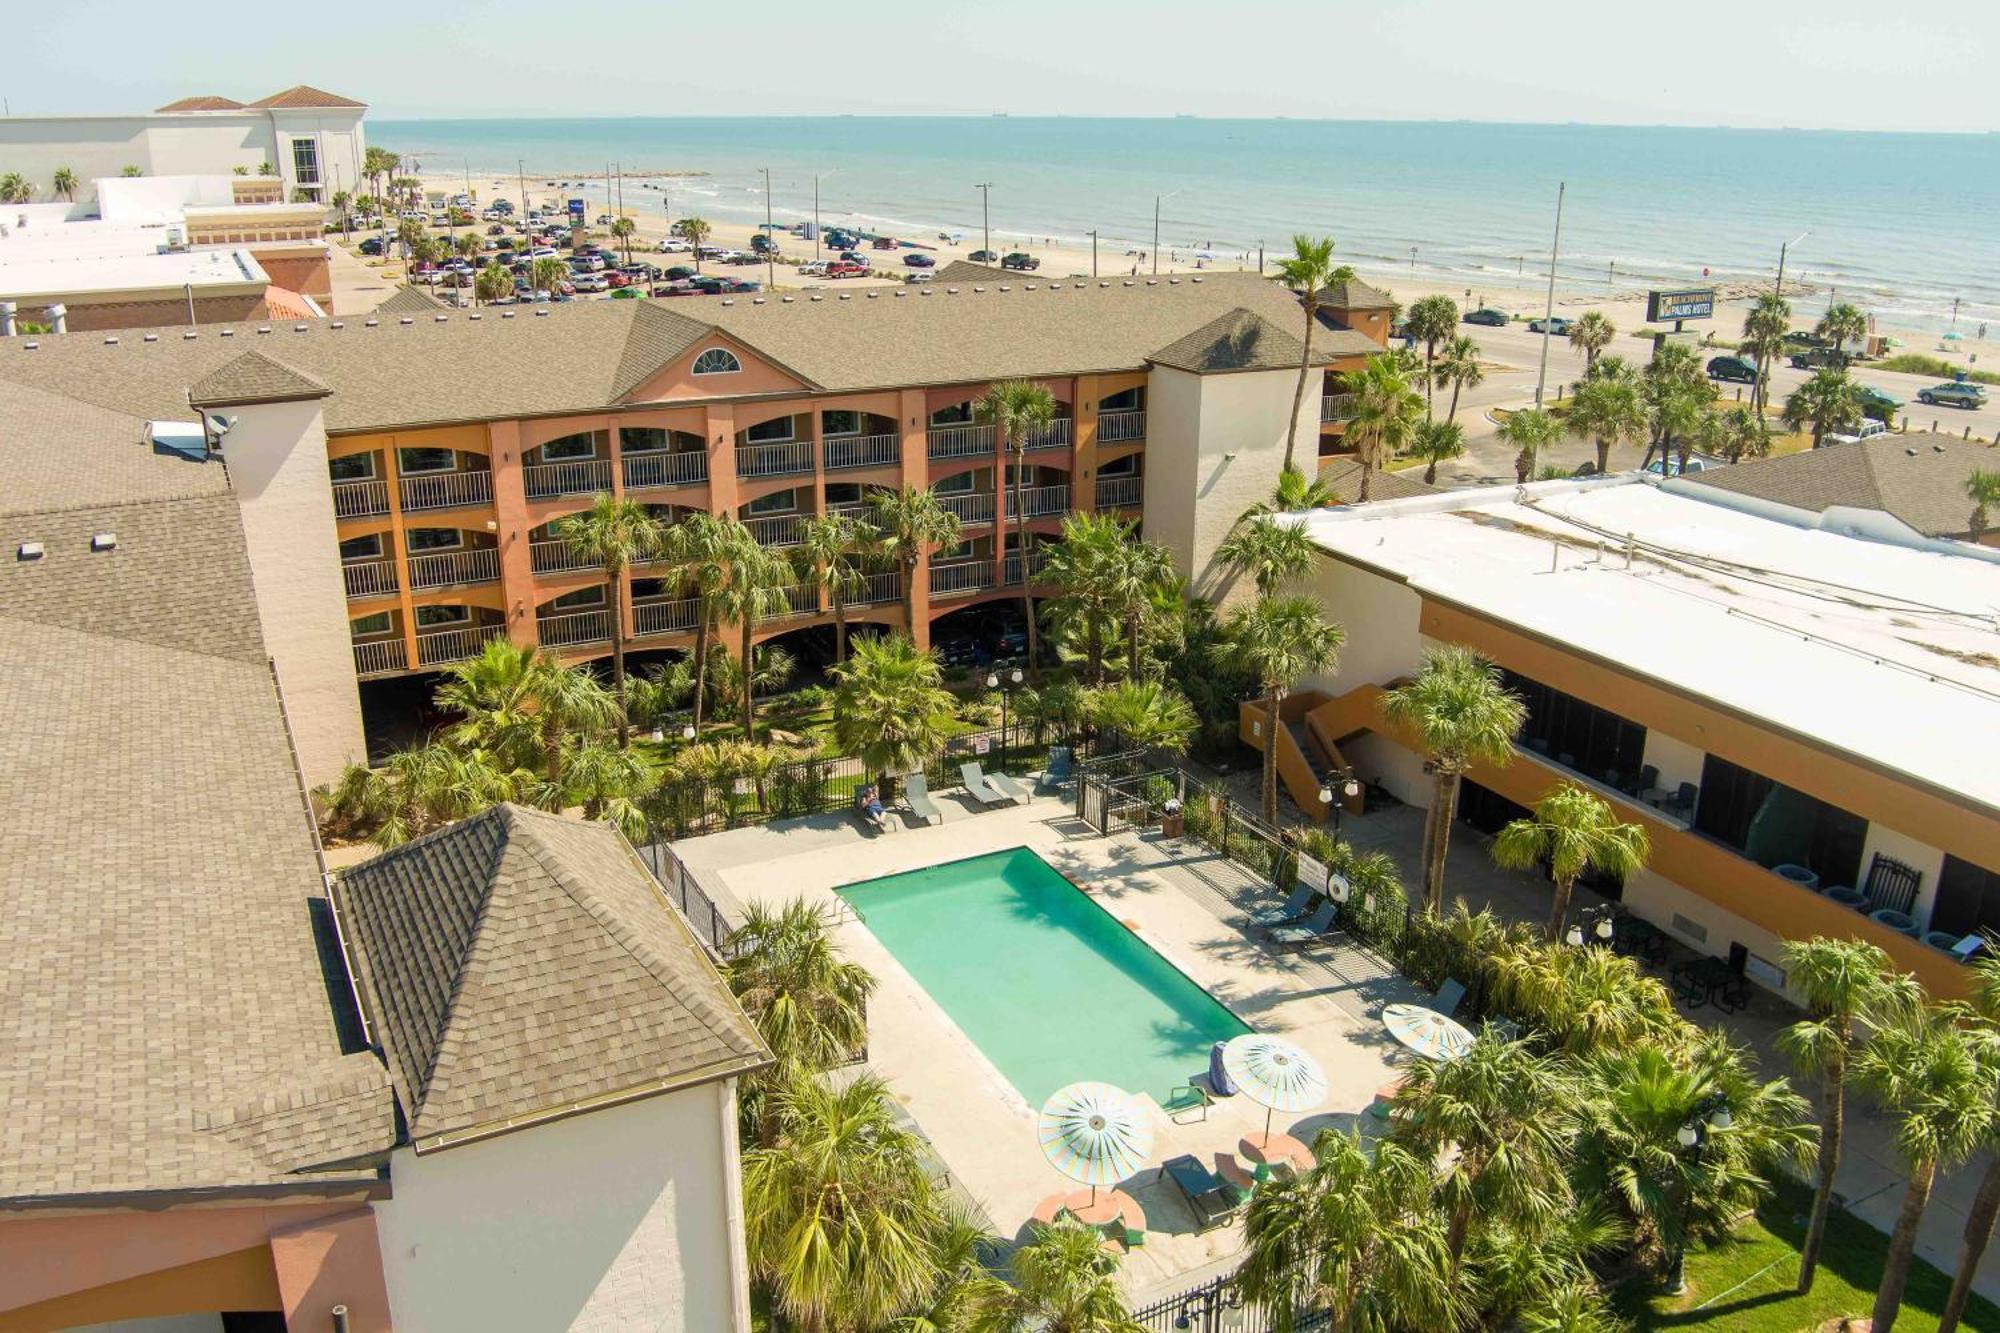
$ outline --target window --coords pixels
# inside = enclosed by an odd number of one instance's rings
[[[635,601],[658,599],[666,597],[669,591],[667,580],[653,578],[632,579],[631,587],[632,595]]]
[[[1136,476],[1139,471],[1140,455],[1129,454],[1099,467],[1098,476],[1103,479]]]
[[[407,533],[408,548],[414,553],[459,548],[464,544],[462,534],[459,529],[436,528],[412,528]]]
[[[784,491],[761,497],[748,503],[745,507],[746,515],[760,515],[790,513],[795,512],[797,508],[796,495],[794,491]]]
[[[588,433],[581,433],[550,441],[541,446],[541,454],[544,462],[553,462],[593,458],[595,454],[595,437]]]
[[[931,414],[930,424],[935,427],[967,424],[972,421],[972,408],[970,402],[955,404],[938,409]]]
[[[602,605],[605,599],[604,587],[598,586],[578,590],[558,596],[549,605],[551,609],[560,610],[594,607]]]
[[[762,422],[747,428],[744,433],[746,442],[751,444],[792,442],[794,438],[794,420],[788,416]]]
[[[1099,412],[1107,412],[1137,410],[1143,405],[1143,389],[1136,386],[1102,398],[1099,403]]]
[[[371,453],[360,453],[329,459],[329,474],[332,481],[339,482],[369,480],[375,477],[375,456]]]
[[[668,433],[664,428],[650,427],[621,427],[621,446],[623,451],[630,453],[660,451],[668,447]]]
[[[861,413],[850,410],[827,410],[822,413],[822,433],[827,437],[861,434]]]
[[[1822,887],[1855,887],[1867,830],[1867,820],[1711,754],[1705,758],[1694,828],[1767,868],[1782,864],[1803,865],[1817,873]]]
[[[350,623],[351,636],[356,639],[385,635],[392,632],[392,613],[385,611],[352,619]]]
[[[705,350],[692,363],[691,374],[698,375],[734,373],[741,371],[741,365],[737,357],[725,348],[716,347]]]
[[[1947,853],[1943,859],[1929,929],[1963,935],[1983,931],[2000,932],[2000,873]]]
[[[965,471],[937,480],[931,489],[940,494],[969,493],[974,489],[975,478],[973,472]]]
[[[371,534],[346,540],[340,543],[340,556],[343,561],[372,560],[381,558],[383,553],[382,534]]]
[[[825,497],[828,505],[859,503],[865,498],[861,485],[854,483],[828,483],[825,489]]]
[[[466,624],[470,619],[468,607],[453,605],[421,605],[415,608],[416,623],[421,628],[426,628]]]
[[[454,470],[456,465],[456,455],[452,449],[433,447],[406,447],[398,450],[398,463],[401,473],[412,474],[446,472]]]
[[[972,541],[964,540],[949,548],[939,550],[933,558],[933,563],[956,561],[972,558],[974,554]]]
[[[309,138],[294,138],[291,142],[294,176],[296,183],[302,186],[315,186],[321,182],[316,142]]]
[[[1620,716],[1514,672],[1502,670],[1504,685],[1523,699],[1529,713],[1519,738],[1522,745],[1587,778],[1616,788],[1631,784],[1643,764],[1646,729]]]

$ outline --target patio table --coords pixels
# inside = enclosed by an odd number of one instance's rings
[[[1139,1224],[1132,1229],[1143,1229],[1144,1215],[1137,1202],[1123,1190],[1099,1190],[1094,1201],[1089,1190],[1079,1191],[1066,1197],[1064,1201],[1064,1210],[1080,1222],[1090,1226],[1101,1226],[1115,1219],[1128,1216],[1136,1218]]]
[[[1310,1149],[1300,1140],[1291,1135],[1280,1132],[1250,1134],[1240,1141],[1239,1149],[1244,1157],[1252,1161],[1267,1164],[1289,1162],[1301,1169],[1310,1169],[1315,1163]]]

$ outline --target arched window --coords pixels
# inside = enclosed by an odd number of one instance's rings
[[[741,371],[741,365],[737,357],[725,348],[713,347],[700,354],[692,364],[691,373],[697,375],[735,373]]]

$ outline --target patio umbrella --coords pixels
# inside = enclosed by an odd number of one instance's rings
[[[1280,1109],[1292,1112],[1307,1110],[1323,1102],[1329,1090],[1328,1080],[1316,1060],[1297,1046],[1274,1036],[1248,1032],[1230,1040],[1223,1049],[1224,1070],[1245,1096],[1267,1108],[1265,1136],[1269,1136],[1272,1113]]]
[[[1416,1005],[1392,1005],[1384,1009],[1383,1020],[1386,1028],[1392,1036],[1420,1055],[1430,1059],[1456,1059],[1463,1055],[1473,1043],[1472,1034],[1460,1023],[1427,1007]]]
[[[1115,1184],[1137,1172],[1153,1149],[1153,1127],[1130,1096],[1123,1090],[1101,1082],[1078,1082],[1057,1090],[1042,1107],[1037,1120],[1037,1133],[1042,1153],[1066,1177],[1091,1187],[1093,1202],[1098,1186]]]

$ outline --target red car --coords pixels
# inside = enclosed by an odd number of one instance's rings
[[[843,261],[836,261],[827,266],[824,276],[830,279],[846,278],[867,276],[869,271],[864,265]]]
[[[623,288],[631,283],[633,279],[628,275],[615,269],[608,271],[603,275],[610,288],[615,289]]]

